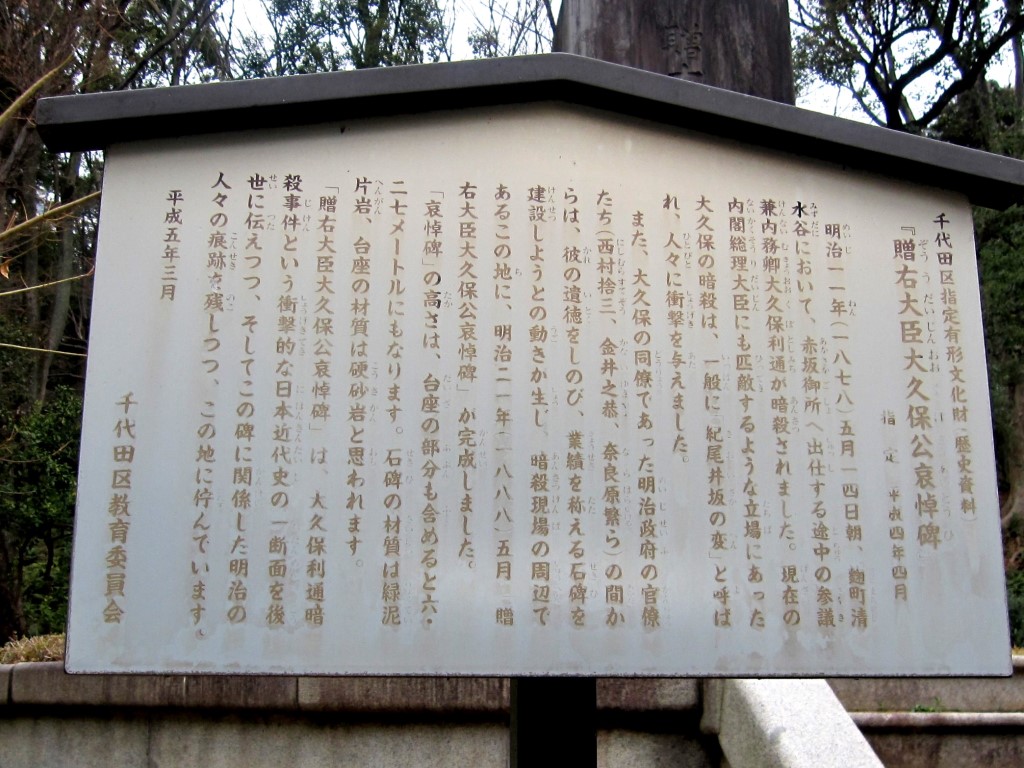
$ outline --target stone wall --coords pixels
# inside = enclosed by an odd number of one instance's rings
[[[503,678],[359,678],[66,675],[60,663],[0,665],[0,764],[3,768],[98,767],[260,768],[267,766],[410,768],[459,765],[506,768],[509,751],[509,682]],[[719,763],[717,739],[699,733],[700,709],[699,684],[693,680],[614,680],[599,680],[598,765],[610,767],[666,765],[705,768]]]
[[[268,766],[408,768],[459,765],[505,768],[509,757],[509,681],[504,678],[356,678],[97,675],[66,675],[60,662],[0,666],[0,768],[94,767],[159,768],[262,768]],[[831,680],[831,687],[888,768],[940,768],[982,762],[995,765],[1024,764],[1024,660],[1017,658],[1013,678],[896,678]],[[726,688],[767,690],[800,682],[758,684],[754,681],[700,681],[688,679],[603,679],[598,681],[598,766],[666,766],[705,768],[722,764],[720,738],[733,752],[733,766],[766,766],[764,749],[782,742],[757,735],[783,727],[795,733],[801,720],[819,718],[820,712],[786,714],[783,707],[769,707],[768,716],[785,718],[767,729],[742,695],[725,696]],[[782,698],[791,705],[808,697],[784,692]],[[834,732],[823,734],[825,747],[834,748]],[[839,766],[849,756],[836,754]]]

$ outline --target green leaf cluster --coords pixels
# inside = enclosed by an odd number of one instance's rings
[[[974,211],[975,232],[996,454],[1001,488],[1006,495],[1024,487],[1024,435],[1019,424],[1024,382],[1024,230],[1024,206],[1014,205],[1002,212],[977,207]],[[932,132],[934,137],[969,147],[1024,159],[1024,117],[1013,90],[990,83],[982,83],[956,99],[936,122]]]
[[[1024,648],[1024,571],[1008,571],[1006,578],[1011,645],[1015,648]]]
[[[25,631],[30,634],[61,632],[65,624],[70,560],[70,536],[73,525],[82,405],[81,397],[73,390],[61,387],[55,390],[45,403],[38,403],[15,419],[11,433],[0,447],[0,588],[10,592],[6,601],[15,615],[0,617],[0,632],[10,635]]]
[[[450,58],[451,25],[439,0],[262,0],[271,32],[267,35],[244,36],[240,60],[242,77],[264,77],[433,62]]]
[[[920,133],[945,111],[955,99],[984,79],[987,68],[1002,49],[1021,33],[1024,23],[1017,2],[981,0],[792,0],[792,20],[795,30],[794,62],[798,88],[817,80],[849,90],[866,115],[880,125]]]

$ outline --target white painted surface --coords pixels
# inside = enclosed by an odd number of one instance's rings
[[[290,673],[760,675],[1008,673],[1009,657],[987,390],[969,205],[961,197],[594,113],[543,106],[418,117],[115,147],[107,154],[76,531],[68,668],[74,671],[193,671]],[[282,231],[287,175],[301,176],[294,231]],[[439,279],[436,348],[424,348],[428,294]],[[118,543],[110,509],[115,494],[127,495],[130,513]],[[424,477],[424,439],[438,439],[434,478]],[[544,187],[544,221],[530,221],[530,189]],[[169,226],[181,241],[171,270],[162,257]],[[324,360],[332,389],[316,394],[316,360]],[[245,247],[261,212],[259,264]],[[915,260],[896,258],[894,240],[915,242]],[[369,213],[355,211],[359,179],[365,179]],[[601,274],[602,239],[613,250],[612,272]],[[338,198],[327,233],[320,201]],[[114,471],[131,469],[130,488],[114,488]],[[547,534],[530,510],[547,503]],[[332,271],[317,271],[329,247],[335,251]],[[365,405],[364,422],[350,423],[352,405]],[[350,337],[354,320],[365,320],[365,336]],[[213,232],[224,232],[225,248],[208,245]],[[477,187],[475,199],[459,196],[466,181]],[[350,464],[354,446],[364,450],[363,465]],[[353,262],[365,246],[368,274]],[[268,180],[262,191],[250,188],[255,173]],[[547,582],[533,567],[548,562]],[[247,485],[235,470],[253,468]],[[307,597],[322,582],[323,600]]]

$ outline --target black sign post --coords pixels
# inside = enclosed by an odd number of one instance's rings
[[[511,679],[510,764],[512,768],[525,768],[549,763],[553,756],[553,744],[558,746],[559,762],[569,765],[595,767],[597,758],[596,729],[596,678],[564,677],[522,677]]]

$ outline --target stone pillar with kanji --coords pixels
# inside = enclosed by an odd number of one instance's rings
[[[786,0],[563,0],[554,45],[554,51],[582,55],[790,104],[794,102],[788,7]]]

